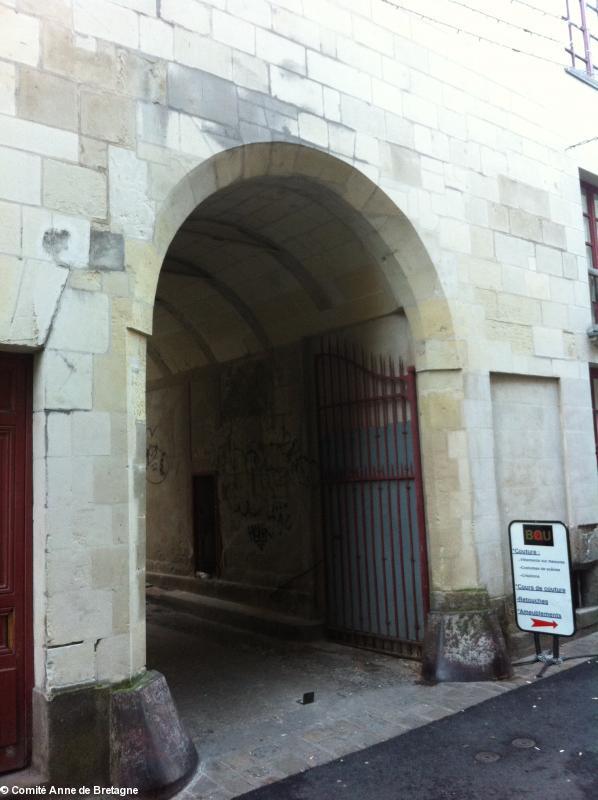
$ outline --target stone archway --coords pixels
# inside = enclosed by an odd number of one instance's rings
[[[152,306],[162,263],[168,248],[180,226],[193,210],[211,195],[245,180],[260,178],[298,179],[307,182],[314,193],[320,187],[325,188],[330,202],[346,219],[357,225],[359,236],[378,263],[399,306],[404,308],[416,343],[417,365],[420,370],[431,368],[460,368],[460,352],[456,341],[451,311],[435,266],[411,222],[382,189],[351,165],[318,150],[301,145],[274,142],[246,145],[223,151],[203,162],[177,183],[163,203],[156,219],[151,262],[143,264],[143,300]]]
[[[316,197],[351,227],[376,264],[395,306],[403,308],[413,339],[415,365],[419,376],[418,393],[420,406],[422,445],[432,592],[451,591],[478,586],[477,549],[463,522],[471,515],[471,489],[463,481],[463,466],[449,452],[449,436],[464,426],[462,401],[466,393],[461,370],[461,345],[455,334],[452,309],[445,294],[437,269],[412,223],[381,188],[351,165],[320,151],[300,145],[275,142],[254,144],[222,151],[202,163],[178,181],[162,204],[156,220],[152,247],[130,244],[127,256],[136,273],[138,301],[133,311],[140,322],[137,330],[150,330],[156,290],[165,255],[182,223],[205,201],[216,194],[230,191],[247,181],[293,181],[301,183],[303,193]]]
[[[254,144],[222,151],[203,162],[177,182],[162,203],[156,218],[154,238],[151,245],[133,241],[127,243],[127,260],[135,275],[136,290],[131,327],[149,333],[157,284],[166,252],[180,226],[198,205],[215,193],[237,185],[245,180],[269,178],[302,180],[315,190],[319,187],[326,190],[327,201],[355,224],[360,239],[374,256],[397,305],[404,309],[414,341],[415,363],[419,377],[418,392],[420,408],[423,458],[432,592],[454,591],[478,586],[478,555],[466,521],[471,517],[471,487],[464,483],[462,456],[449,454],[449,437],[466,427],[463,416],[463,400],[467,393],[463,383],[461,344],[455,333],[452,307],[447,298],[437,269],[413,225],[384,191],[354,167],[323,152],[300,145],[276,142]]]

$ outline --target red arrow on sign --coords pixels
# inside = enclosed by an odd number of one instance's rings
[[[532,627],[545,627],[549,626],[555,628],[559,625],[554,621],[550,621],[535,619],[537,618],[532,618]]]

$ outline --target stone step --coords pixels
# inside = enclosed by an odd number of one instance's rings
[[[177,590],[167,590],[151,586],[146,589],[148,601],[191,614],[206,620],[257,633],[292,640],[313,641],[324,637],[324,625],[322,620],[307,619],[295,616],[287,615],[250,605],[205,595]]]
[[[180,591],[213,597],[245,605],[268,609],[287,616],[296,616],[308,619],[313,617],[313,597],[304,592],[298,591],[288,584],[279,587],[244,584],[213,577],[203,577],[199,574],[193,575],[184,575],[170,574],[148,571],[146,575],[146,584],[170,591]]]

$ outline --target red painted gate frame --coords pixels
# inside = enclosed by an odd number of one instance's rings
[[[327,417],[328,409],[354,404],[359,394],[359,402],[363,404],[378,400],[389,400],[393,402],[393,417],[395,426],[400,416],[406,421],[407,406],[410,410],[411,436],[413,447],[411,470],[415,491],[415,509],[418,538],[410,540],[419,552],[419,574],[421,582],[421,610],[425,621],[429,608],[429,582],[422,469],[419,430],[415,367],[409,367],[405,372],[400,361],[397,373],[391,358],[369,357],[354,347],[338,340],[323,339],[316,357],[316,387],[319,447],[324,441],[324,429],[328,424],[322,422],[322,411]],[[323,394],[335,395],[335,387],[340,390],[339,375],[335,381],[331,366],[326,369],[327,377],[320,386],[320,365],[331,359],[344,362],[346,368],[349,363],[380,381],[398,387],[399,395],[388,395],[385,390],[381,390],[381,396],[369,395],[364,384],[362,397],[359,391],[346,402],[329,398],[325,402]],[[418,640],[394,639],[375,634],[351,633],[335,625],[333,638],[368,649],[382,650],[409,657],[420,656],[424,630],[419,631]],[[349,481],[359,483],[372,477],[349,476]],[[401,395],[402,415],[397,412],[397,399]],[[325,513],[322,505],[322,524],[326,527]],[[396,590],[394,595],[395,612],[398,613]],[[341,584],[345,578],[341,566]],[[347,383],[349,379],[349,371],[345,369]],[[345,510],[345,518],[349,515],[348,506]],[[384,590],[386,598],[387,586],[384,580]],[[384,422],[389,423],[384,410]],[[343,463],[346,457],[343,444]],[[381,422],[376,409],[376,420]],[[322,455],[320,451],[320,462],[322,465]],[[373,470],[370,463],[369,474]],[[392,479],[400,479],[398,474]],[[328,568],[327,573],[330,580],[330,573]],[[403,473],[402,478],[409,477]],[[359,446],[360,460],[362,456]],[[405,606],[407,600],[403,597]]]

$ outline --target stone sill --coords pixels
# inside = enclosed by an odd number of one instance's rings
[[[568,74],[581,81],[593,88],[598,90],[598,81],[594,78],[588,76],[585,72],[568,67],[564,69]]]

